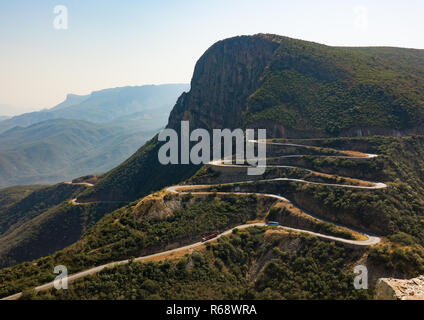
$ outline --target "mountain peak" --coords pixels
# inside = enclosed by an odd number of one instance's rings
[[[90,95],[80,95],[69,93],[67,95],[65,100],[52,108],[49,110],[57,110],[66,108],[70,106],[78,104],[82,102],[87,99]]]
[[[381,47],[336,47],[270,34],[258,34],[250,36],[238,36],[220,41],[211,46],[197,62],[191,84],[191,90],[181,96],[171,113],[168,126],[177,129],[181,120],[189,120],[192,128],[201,127],[209,129],[245,127],[266,128],[271,136],[290,137],[358,136],[377,134],[390,135],[400,135],[424,132],[424,96],[421,85],[424,81],[424,50]]]

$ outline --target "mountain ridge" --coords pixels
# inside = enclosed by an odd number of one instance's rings
[[[27,113],[6,119],[0,122],[0,133],[17,126],[21,126],[25,127],[43,121],[58,118],[76,120],[84,120],[98,123],[111,122],[122,116],[127,116],[133,113],[142,111],[158,109],[154,112],[169,112],[176,99],[175,92],[181,92],[188,89],[188,84],[165,84],[158,85],[130,86],[111,88],[95,91],[88,95],[82,95],[68,94],[66,99],[62,102],[50,109],[45,109],[40,111]]]
[[[259,34],[252,36],[240,36],[218,42],[208,49],[196,65],[191,85],[192,90],[181,97],[171,113],[169,127],[176,128],[180,120],[190,120],[193,128],[202,127],[209,129],[216,127],[244,127],[266,128],[272,136],[295,138],[299,137],[360,136],[377,134],[390,135],[406,135],[416,133],[423,133],[424,103],[421,84],[424,78],[424,50],[381,47],[335,47],[269,34]],[[208,87],[215,88],[222,84],[220,78],[223,74],[229,83],[218,94],[208,96]],[[212,68],[218,60],[220,64],[220,74],[215,74],[206,68]],[[245,90],[243,97],[233,104],[233,92],[242,92]],[[248,84],[254,84],[250,88],[244,83],[240,86],[235,79],[241,79]],[[249,55],[256,56],[264,60],[249,60]],[[219,118],[225,114],[233,116],[225,119]],[[261,46],[254,45],[260,41]],[[216,107],[219,112],[214,113]]]
[[[162,127],[166,125],[166,118],[171,107],[176,98],[188,85],[173,85],[137,87],[126,87],[107,89],[95,92],[88,96],[68,95],[67,99],[50,111],[42,111],[32,118],[32,114],[6,120],[6,125],[2,127],[5,122],[0,122],[0,188],[15,185],[56,183],[65,180],[71,180],[80,176],[94,173],[98,174],[108,171],[123,161],[137,150],[137,148],[150,138]],[[94,122],[84,119],[84,112],[88,113],[88,118],[93,117],[99,120]],[[25,122],[7,129],[17,119]],[[97,118],[97,113],[103,113],[109,115],[101,119]],[[39,115],[47,114],[47,120]],[[27,126],[25,119],[31,117]]]

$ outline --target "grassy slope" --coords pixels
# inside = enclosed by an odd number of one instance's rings
[[[127,160],[117,167],[106,173],[95,187],[88,190],[81,195],[78,199],[97,200],[133,201],[153,191],[159,190],[166,186],[180,182],[190,177],[198,170],[199,166],[189,165],[162,165],[158,159],[158,151],[161,145],[157,140],[157,135],[149,141]]]
[[[9,194],[17,190],[33,190],[26,196],[21,195],[6,203],[0,209],[0,267],[4,267],[50,254],[71,244],[78,240],[84,232],[104,215],[122,205],[118,203],[108,204],[96,203],[84,206],[73,206],[68,202],[87,187],[79,185],[58,184],[54,186],[29,188],[25,187],[14,187],[1,190],[0,195]]]
[[[424,50],[392,48],[349,48],[334,47],[276,36],[266,36],[280,43],[280,47],[276,50],[275,57],[263,77],[263,83],[248,99],[244,123],[249,124],[265,119],[277,122],[289,128],[304,130],[315,130],[329,134],[337,134],[344,130],[354,127],[383,127],[389,129],[406,129],[419,125],[424,118],[424,98],[422,84],[424,80]]]
[[[44,186],[38,185],[32,185],[28,186],[18,186],[1,189],[0,190],[0,212],[7,209],[15,203],[21,200],[27,196],[34,191],[35,191],[43,187]]]

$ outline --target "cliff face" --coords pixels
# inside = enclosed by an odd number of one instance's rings
[[[255,91],[261,82],[261,78],[266,67],[270,62],[276,49],[279,44],[264,36],[241,36],[218,42],[208,49],[196,64],[191,84],[191,91],[181,95],[169,117],[169,128],[179,129],[181,120],[189,120],[192,128],[204,128],[208,129],[219,128],[235,128],[240,126],[240,117],[246,110],[246,101],[249,95]]]
[[[241,36],[220,41],[209,48],[196,64],[191,84],[191,90],[180,97],[170,115],[168,128],[179,129],[181,120],[189,120],[191,128],[266,128],[269,136],[276,137],[303,138],[337,136],[365,136],[378,134],[399,136],[424,132],[424,50],[389,48],[339,48],[273,35],[258,34],[253,36]]]

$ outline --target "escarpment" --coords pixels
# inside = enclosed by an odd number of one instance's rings
[[[170,115],[168,128],[178,129],[182,120],[189,120],[192,128],[204,128],[208,129],[219,128],[235,128],[241,125],[240,117],[246,110],[246,100],[260,85],[264,71],[273,59],[273,55],[279,44],[262,35],[236,37],[218,42],[206,51],[196,64],[191,84],[191,90],[181,95]]]
[[[424,107],[424,51],[394,48],[363,48],[335,47],[269,34],[259,34],[251,36],[241,36],[219,41],[206,51],[196,64],[191,84],[191,90],[181,95],[170,115],[168,128],[178,129],[181,120],[190,121],[191,128],[266,128],[269,137],[306,138],[340,136],[362,136],[379,135],[398,136],[423,133]],[[396,58],[399,54],[403,56],[403,61]],[[409,68],[413,63],[415,69]]]

